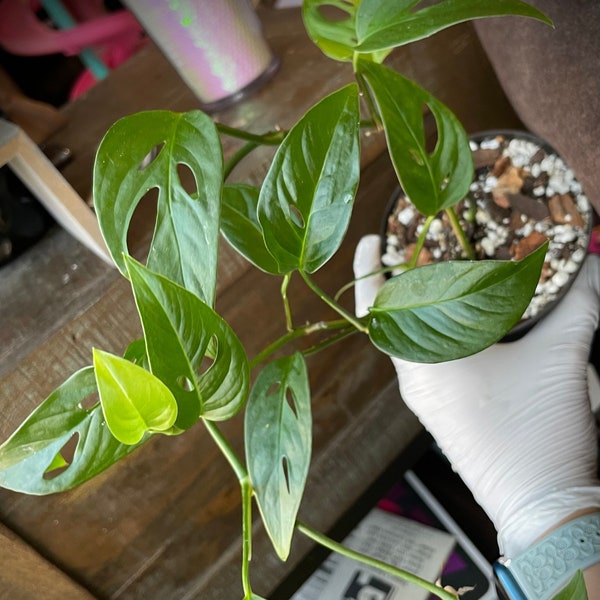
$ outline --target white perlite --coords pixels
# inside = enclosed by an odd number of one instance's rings
[[[480,233],[475,244],[480,256],[496,258],[498,249],[507,247],[511,240],[512,233],[522,240],[532,236],[547,236],[549,243],[543,273],[534,295],[525,313],[524,318],[534,317],[550,302],[554,301],[569,282],[572,274],[576,273],[585,257],[589,240],[589,202],[573,172],[557,154],[550,154],[528,139],[513,139],[508,142],[501,137],[493,137],[480,142],[470,141],[471,150],[498,150],[498,155],[509,159],[512,166],[518,168],[521,176],[533,182],[528,192],[531,202],[549,202],[552,197],[567,195],[571,198],[584,220],[583,227],[572,223],[572,214],[564,214],[562,223],[557,223],[550,216],[535,219],[527,210],[502,219],[500,224],[489,210],[492,194],[499,185],[499,176],[488,171],[480,172],[470,187],[470,196],[475,199],[476,206],[470,210],[466,204],[459,214],[464,222],[473,221]],[[444,259],[448,244],[442,220],[437,218],[432,221],[426,239],[426,245],[434,261]],[[400,247],[398,236],[392,235],[387,238],[387,246],[382,260],[387,267],[404,263],[404,249]],[[397,216],[399,222],[408,227],[414,217],[414,209],[410,206],[401,210]],[[421,222],[416,231],[423,229]]]

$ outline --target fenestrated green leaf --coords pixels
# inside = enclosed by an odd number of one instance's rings
[[[304,0],[302,10],[304,26],[310,38],[323,52],[327,56],[335,60],[348,61],[352,59],[354,48],[357,42],[355,27],[355,17],[358,2],[354,1],[349,2],[336,0]],[[328,18],[326,8],[332,8],[336,11],[332,18]],[[346,17],[342,16],[345,12]]]
[[[117,440],[125,444],[137,444],[147,433],[166,432],[173,428],[177,415],[177,404],[173,395],[167,387],[153,374],[125,359],[94,348],[94,367],[102,408],[108,428]]]
[[[54,493],[70,489],[92,478],[134,450],[139,445],[126,445],[119,442],[111,433],[106,425],[98,397],[94,371],[92,367],[87,367],[75,373],[40,404],[0,448],[0,486],[24,493],[39,495]],[[75,437],[77,444],[76,449],[68,467],[60,474],[48,473],[67,461],[62,454],[63,448],[71,442]]]
[[[478,18],[513,15],[537,19],[548,24],[552,24],[551,20],[540,11],[528,4],[519,0],[445,0],[418,10],[413,10],[420,1],[408,0],[362,0],[355,17],[357,42],[354,48],[359,52],[374,52],[404,45],[427,37],[455,24]]]
[[[467,195],[473,176],[473,161],[467,135],[457,118],[447,107],[421,87],[391,69],[369,62],[359,61],[358,68],[368,82],[377,103],[383,122],[390,155],[400,182],[406,194],[421,213],[432,217],[441,210],[455,204]],[[427,151],[423,109],[425,103],[437,121],[437,141],[432,153]]]
[[[534,18],[552,25],[550,19],[532,6],[519,0],[445,0],[421,9],[415,8],[423,0],[305,0],[303,4],[303,18],[305,27],[312,41],[329,57],[341,61],[352,61],[357,52],[365,59],[381,63],[393,48],[427,37],[455,24],[478,18],[512,15]]]
[[[585,582],[582,571],[578,570],[567,586],[556,595],[554,596],[552,600],[588,600],[588,596]]]
[[[388,280],[379,291],[369,312],[369,334],[373,343],[385,353],[411,361],[430,363],[452,360],[478,352],[498,341],[517,323],[536,289],[547,248],[546,244],[521,261],[462,261],[438,263],[410,270]]]
[[[94,200],[100,227],[113,259],[123,274],[127,274],[123,254],[127,254],[127,232],[135,209],[145,194],[154,187],[158,189],[156,225],[147,261],[148,268],[170,278],[198,295],[209,305],[214,305],[222,175],[222,151],[216,127],[210,118],[199,110],[181,114],[165,111],[148,111],[125,117],[115,123],[106,134],[98,150],[94,171]],[[193,174],[196,190],[188,193],[182,184],[179,173],[182,164]],[[146,165],[153,151],[158,151],[158,155]]]
[[[248,469],[264,524],[276,551],[283,561],[288,556],[297,513],[303,492],[310,461],[312,426],[310,404],[310,393],[306,365],[301,354],[297,353],[293,356],[281,358],[266,365],[257,378],[252,390],[245,415],[245,438]]]
[[[238,412],[247,398],[249,383],[249,369],[246,354],[238,338],[228,325],[217,313],[194,294],[166,278],[151,271],[128,256],[126,262],[143,328],[151,371],[171,390],[178,404],[177,427],[184,430],[196,423],[199,417],[212,420],[221,420],[229,418]]]
[[[261,225],[258,220],[257,212],[259,193],[257,188],[243,184],[225,185],[223,189],[221,224],[221,230],[224,236],[233,247],[248,260],[267,273],[276,274],[281,274],[277,263],[266,247]]]
[[[280,273],[287,273],[297,269],[313,272],[323,265],[337,250],[345,234],[351,214],[359,176],[359,114],[357,85],[351,84],[321,100],[292,128],[278,149],[261,189],[258,204],[258,218],[263,231],[267,248],[277,262]]]

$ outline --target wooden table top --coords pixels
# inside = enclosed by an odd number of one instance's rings
[[[0,598],[86,598],[229,599],[241,597],[240,500],[237,481],[201,425],[176,438],[158,438],[94,480],[68,493],[45,497],[29,497],[0,489]],[[37,246],[1,271],[0,302],[0,440],[4,440],[30,411],[72,372],[90,363],[92,345],[118,354],[141,332],[128,283],[67,234],[56,228]],[[421,430],[416,420],[402,403],[390,361],[370,347],[363,335],[309,359],[314,418],[313,461],[300,518],[325,531],[329,528]],[[152,43],[80,98],[63,109],[69,124],[49,141],[69,146],[75,158],[62,172],[84,198],[90,195],[93,156],[102,135],[117,118],[139,110],[165,108],[184,111],[198,107],[198,102]],[[281,60],[280,70],[268,84],[240,103],[215,115],[220,122],[261,132],[290,125],[321,97],[353,79],[349,67],[328,61],[306,38],[297,8],[261,11],[268,41]],[[518,125],[470,26],[459,26],[393,54],[392,62],[454,108],[469,131]],[[228,320],[252,355],[284,332],[284,319],[280,308],[279,279],[257,272],[223,243],[218,283],[217,310]],[[396,184],[380,135],[363,136],[363,170],[355,215],[341,250],[315,279],[329,292],[352,278],[352,254],[359,236],[379,230],[382,211]],[[312,546],[306,540],[296,539],[290,560],[284,565],[274,555],[255,514],[255,536],[251,576],[256,592],[266,597]],[[326,318],[330,314],[299,281],[293,280],[292,305],[296,322]],[[260,182],[268,163],[268,151],[249,156],[232,174],[233,181]],[[152,226],[143,212],[137,218],[131,249],[143,254]],[[222,429],[235,449],[242,452],[241,418],[225,423]],[[235,142],[227,141],[226,156],[234,152]],[[351,293],[346,306],[352,310]]]

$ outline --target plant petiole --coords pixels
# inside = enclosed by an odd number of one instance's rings
[[[224,166],[223,173],[223,181],[226,181],[229,176],[233,170],[241,161],[245,157],[249,154],[256,148],[260,145],[256,142],[249,141],[237,150],[234,154],[227,162]]]
[[[463,229],[460,223],[454,207],[449,207],[445,209],[450,221],[452,228],[460,243],[466,255],[469,260],[476,260],[476,257],[473,248],[467,239]]]
[[[356,317],[352,315],[327,295],[324,291],[320,289],[314,281],[310,278],[306,272],[300,270],[299,272],[302,277],[309,288],[323,300],[330,307],[358,330],[368,335],[368,327],[359,321]]]
[[[291,273],[287,273],[283,278],[281,289],[281,293],[283,301],[286,324],[286,329],[289,333],[294,330],[292,319],[291,310],[287,293],[287,289],[291,278]]]
[[[242,582],[245,598],[253,598],[249,577],[249,564],[251,559],[252,549],[252,504],[253,488],[247,470],[238,457],[215,423],[204,419],[203,422],[211,436],[226,459],[232,468],[240,484],[242,500],[242,573],[241,571]]]
[[[391,266],[386,266],[379,269],[373,271],[363,276],[353,280],[347,283],[338,290],[335,295],[333,299],[337,302],[342,295],[355,286],[357,282],[377,275],[381,275],[392,272],[396,270],[401,270],[403,271],[408,269],[408,267],[405,263],[401,263]]]
[[[247,469],[242,463],[229,443],[225,438],[215,422],[205,419],[201,419],[213,439],[232,468],[237,478],[241,483],[246,480],[249,481]]]
[[[348,327],[348,321],[343,319],[326,322],[327,321],[321,321],[314,323],[289,331],[264,349],[249,362],[250,368],[253,369],[286,344],[296,339],[321,331],[342,329]]]
[[[240,480],[242,499],[242,573],[241,573],[243,589],[245,597],[252,598],[253,596],[249,576],[249,566],[252,556],[252,501],[253,489],[248,476]]]
[[[414,269],[417,265],[419,256],[424,244],[426,236],[428,232],[435,215],[431,215],[427,217],[418,238],[410,260],[408,266],[409,269]]]
[[[312,540],[325,547],[335,552],[360,562],[366,565],[380,569],[389,574],[420,586],[436,596],[442,600],[456,600],[457,596],[441,587],[418,576],[358,552],[350,549],[313,529],[309,526],[298,521],[296,524],[296,529]]]
[[[286,130],[276,130],[261,134],[255,134],[219,123],[215,123],[217,130],[222,134],[226,135],[261,145],[279,145],[288,133]]]
[[[319,352],[336,343],[357,332],[357,330],[353,326],[349,325],[338,333],[329,337],[320,343],[313,346],[302,351],[302,353],[305,357]]]

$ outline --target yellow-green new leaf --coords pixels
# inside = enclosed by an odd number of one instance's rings
[[[125,444],[137,444],[147,432],[166,432],[172,428],[177,416],[177,404],[172,393],[161,381],[149,372],[127,360],[109,353],[94,349],[94,366],[100,399],[107,426],[116,439]]]

